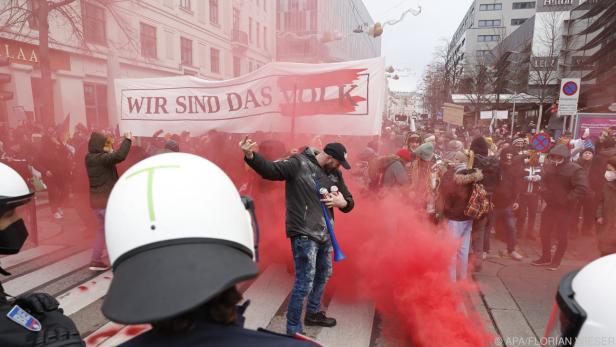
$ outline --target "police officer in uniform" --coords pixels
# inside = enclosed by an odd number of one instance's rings
[[[0,347],[86,347],[74,323],[66,316],[62,312],[57,301],[50,295],[43,293],[30,293],[15,298],[5,292],[0,283]],[[9,255],[18,253],[23,245],[28,235],[24,221],[20,218],[16,208],[31,202],[34,193],[30,191],[25,181],[15,170],[0,162],[0,254]],[[0,267],[0,275],[9,276],[8,272]]]
[[[112,321],[124,324],[151,324],[151,330],[124,343],[122,347],[153,347],[182,346],[219,347],[252,346],[308,347],[317,345],[299,336],[290,337],[260,330],[256,331],[243,328],[243,312],[247,305],[237,307],[243,297],[236,288],[237,283],[254,278],[259,274],[255,260],[255,240],[250,215],[233,183],[222,170],[208,160],[187,153],[168,153],[153,156],[134,165],[117,182],[109,198],[106,215],[106,241],[114,273],[110,288],[102,307],[103,314]]]

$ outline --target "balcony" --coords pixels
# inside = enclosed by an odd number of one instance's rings
[[[247,33],[239,30],[233,29],[231,32],[231,41],[235,52],[236,51],[241,51],[241,52],[245,51],[248,47],[248,37]]]

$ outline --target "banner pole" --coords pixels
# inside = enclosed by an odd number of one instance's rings
[[[293,143],[295,140],[295,120],[296,114],[297,94],[297,83],[295,83],[294,86],[294,97],[292,109],[292,113],[291,118],[292,116],[291,123],[291,137]]]

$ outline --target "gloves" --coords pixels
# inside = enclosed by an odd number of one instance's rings
[[[53,297],[45,293],[32,293],[19,296],[15,300],[15,304],[28,311],[34,314],[39,314],[51,311],[58,309],[59,305],[58,301]]]
[[[37,334],[33,347],[85,347],[86,345],[81,338],[79,333],[73,321],[58,310],[56,310],[45,313],[45,317],[40,321],[43,325],[43,330]]]

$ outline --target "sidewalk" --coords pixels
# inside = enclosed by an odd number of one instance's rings
[[[569,240],[568,250],[558,271],[549,271],[545,268],[532,266],[530,262],[540,257],[540,240],[532,241],[522,240],[519,245],[519,249],[526,257],[521,261],[516,261],[499,255],[500,251],[505,250],[507,246],[502,242],[497,240],[491,234],[491,256],[484,262],[482,271],[473,275],[480,288],[480,300],[474,300],[475,307],[483,317],[489,331],[494,332],[496,337],[493,346],[530,346],[535,347],[540,345],[555,299],[556,292],[561,279],[566,273],[578,269],[599,256],[593,238],[587,237],[581,237]]]

